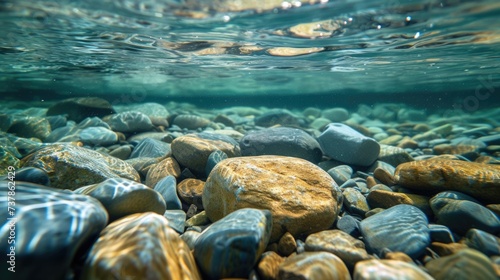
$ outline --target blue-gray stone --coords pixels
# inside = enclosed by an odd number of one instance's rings
[[[86,144],[105,146],[109,146],[118,142],[118,137],[116,133],[104,127],[89,127],[84,129],[79,132],[79,136],[81,141]]]
[[[437,195],[430,199],[430,205],[438,223],[446,226],[459,235],[464,235],[469,229],[474,228],[479,229],[494,234],[500,233],[500,218],[493,212],[480,204],[474,199],[464,194],[457,192],[447,191],[436,194]]]
[[[429,224],[430,233],[430,237],[432,242],[450,243],[454,243],[455,239],[453,234],[448,227],[447,227],[443,225],[433,224]]]
[[[346,188],[341,191],[343,192],[342,193],[344,198],[344,205],[348,212],[352,214],[357,215],[361,217],[364,217],[366,213],[370,210],[366,197],[359,191],[355,188]]]
[[[134,111],[127,111],[129,112],[124,112],[113,115],[108,118],[107,121],[110,126],[114,131],[123,132],[136,132],[147,131],[153,128],[153,124],[148,116],[142,113]]]
[[[26,167],[19,169],[16,171],[15,178],[16,181],[23,181],[46,186],[50,186],[50,180],[48,175],[44,170],[34,167]]]
[[[65,116],[59,115],[55,115],[57,116],[50,116],[46,117],[46,118],[50,125],[52,129],[53,130],[54,130],[60,127],[64,127],[65,126],[67,122],[67,118]]]
[[[424,254],[426,248],[430,243],[430,237],[427,218],[425,214],[415,206],[410,205],[400,204],[387,209],[363,220],[360,224],[360,229],[368,251],[378,255],[381,255],[385,249],[402,252],[413,258],[417,258]]]
[[[320,161],[322,157],[322,153],[319,143],[311,136],[302,130],[294,128],[284,127],[276,127],[250,132],[243,137],[240,142],[241,155],[246,156],[271,155],[280,155],[301,158],[316,163]]]
[[[500,134],[496,133],[496,134],[485,136],[476,139],[483,142],[487,145],[500,145]]]
[[[363,166],[368,166],[375,162],[380,152],[380,146],[376,140],[365,136],[348,126],[341,123],[331,123],[326,128],[321,135],[317,139],[323,152],[331,158],[342,162],[348,164]]]
[[[350,166],[346,165],[342,165],[329,169],[327,172],[335,181],[339,186],[343,184],[352,177],[353,173],[353,169]]]
[[[231,213],[210,226],[197,238],[194,248],[194,255],[200,269],[207,279],[236,278],[248,278],[250,272],[265,249],[269,240],[272,226],[272,217],[270,211],[245,208]]]
[[[166,209],[171,210],[178,210],[182,209],[182,204],[180,199],[177,194],[176,185],[176,177],[169,175],[157,182],[153,189],[159,192],[164,199],[166,203]]]
[[[108,221],[108,217],[105,209],[97,200],[89,196],[76,194],[66,190],[59,190],[26,182],[16,182],[14,191],[12,184],[6,181],[0,181],[0,196],[4,199],[0,200],[0,219],[1,223],[0,234],[0,250],[4,255],[0,273],[0,279],[69,279],[72,263],[82,258],[86,246],[95,240]],[[13,252],[15,253],[15,273],[6,269],[12,266],[4,260]],[[15,201],[6,199],[9,197],[15,198]],[[15,202],[15,206],[7,202]],[[9,206],[15,210],[10,210]],[[13,211],[13,215],[9,214]],[[13,251],[11,247],[15,247]]]
[[[168,220],[168,225],[177,232],[181,234],[184,232],[186,219],[186,213],[182,210],[166,210],[163,216]]]
[[[162,196],[156,191],[140,183],[123,178],[110,178],[98,184],[86,186],[79,188],[74,191],[75,193],[86,194],[97,199],[106,209],[109,215],[110,222],[125,216],[132,214],[144,212],[154,212],[163,215],[166,209],[166,204]]]
[[[464,242],[469,248],[472,248],[477,250],[490,257],[493,256],[500,256],[500,238],[488,233],[481,230],[475,229],[470,229],[466,234]]]
[[[133,151],[129,158],[146,157],[151,157],[153,158],[158,157],[162,157],[166,156],[171,153],[171,149],[170,144],[165,142],[150,138],[146,138],[142,140],[135,146]]]
[[[218,163],[223,160],[228,158],[227,154],[222,151],[218,150],[216,150],[209,155],[206,166],[205,172],[207,177],[208,177],[210,173],[217,163]]]
[[[289,126],[299,126],[301,122],[296,116],[287,110],[275,109],[276,110],[271,110],[259,116],[254,119],[255,125],[264,127],[268,127],[276,125]]]
[[[361,236],[360,229],[360,221],[358,220],[354,217],[350,215],[345,215],[343,216],[337,220],[336,227],[340,230],[347,233],[356,238],[360,237]]]

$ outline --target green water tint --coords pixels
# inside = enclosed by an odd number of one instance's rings
[[[314,5],[277,1],[265,1],[259,6],[253,1],[218,1],[43,1],[13,0],[0,2],[0,24],[4,32],[0,45],[0,94],[17,98],[38,99],[74,96],[101,96],[118,103],[142,102],[153,99],[183,100],[207,105],[206,100],[211,100],[213,106],[247,100],[280,104],[308,102],[318,106],[334,103],[374,102],[380,100],[412,102],[427,106],[439,103],[449,107],[468,110],[498,104],[499,73],[500,29],[498,22],[500,7],[496,1],[317,1]]]

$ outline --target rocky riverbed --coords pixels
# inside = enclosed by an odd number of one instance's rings
[[[471,112],[427,111],[402,104],[360,105],[356,108],[315,108],[293,109],[254,107],[202,108],[182,103],[111,104],[101,98],[73,98],[47,104],[39,103],[6,102],[0,113],[0,166],[1,216],[2,279],[378,279],[499,279],[500,268],[500,108],[484,109]]]

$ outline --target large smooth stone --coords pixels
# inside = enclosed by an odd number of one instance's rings
[[[139,182],[140,177],[136,170],[129,164],[121,160],[114,157],[105,155],[89,149],[75,146],[68,144],[53,144],[44,147],[38,150],[22,159],[22,167],[36,167],[42,169],[49,175],[50,181],[50,185],[55,188],[76,190],[79,187],[99,183],[109,178],[124,178]]]
[[[218,164],[212,171],[206,182],[202,197],[204,208],[210,220],[215,221],[238,209],[249,207],[261,209],[269,209],[273,216],[273,227],[271,241],[277,241],[287,230],[295,237],[312,233],[327,229],[331,226],[337,217],[338,209],[341,205],[341,195],[335,182],[326,172],[308,161],[297,158],[277,156],[259,156],[255,157],[243,157],[226,159]]]
[[[118,135],[114,132],[104,127],[88,127],[79,132],[79,136],[80,140],[84,143],[93,145],[97,145],[108,146],[118,142]]]
[[[278,280],[300,279],[317,280],[329,279],[344,280],[351,280],[351,277],[347,268],[340,258],[331,253],[325,252],[306,252],[289,257],[279,266]]]
[[[270,236],[272,223],[272,217],[270,211],[245,208],[232,213],[208,227],[196,240],[194,248],[194,255],[200,269],[207,279],[236,278],[248,278],[250,272],[267,245]]]
[[[69,120],[72,120],[76,122],[79,122],[88,117],[102,117],[107,115],[117,113],[113,108],[109,102],[101,98],[93,97],[85,97],[83,98],[71,98],[60,101],[55,104],[49,108],[46,114],[47,116],[58,115],[67,115]]]
[[[78,252],[95,239],[108,222],[108,216],[103,206],[95,199],[85,195],[75,194],[69,191],[50,188],[44,186],[18,181],[13,184],[9,181],[0,181],[0,206],[2,210],[0,214],[1,223],[0,234],[1,239],[0,248],[3,255],[0,275],[0,279],[66,279],[71,273],[72,262],[82,257]],[[9,271],[10,264],[6,260],[14,260],[15,272]]]
[[[324,153],[333,159],[349,164],[363,166],[368,166],[375,162],[380,152],[380,146],[376,140],[365,136],[348,126],[340,123],[331,123],[326,128],[321,135],[317,139]]]
[[[148,116],[140,112],[134,111],[127,111],[129,112],[124,112],[109,116],[104,120],[109,124],[113,131],[124,132],[139,132],[151,130],[153,127],[151,120]]]
[[[278,155],[302,158],[315,163],[319,162],[322,157],[322,152],[318,142],[311,136],[302,130],[294,128],[284,127],[276,127],[250,132],[243,137],[240,142],[241,154],[245,156],[272,155]]]
[[[120,178],[111,178],[113,179],[108,179],[98,184],[82,187],[74,191],[76,193],[85,194],[95,198],[101,202],[108,212],[110,221],[132,214],[146,212],[154,212],[162,215],[166,209],[166,203],[162,196],[156,191],[140,183],[126,179]]]
[[[437,280],[449,280],[447,279],[462,280],[476,279],[487,280],[498,280],[498,276],[495,271],[494,265],[490,259],[478,251],[471,249],[463,249],[454,254],[429,261],[425,264],[425,268],[428,270],[429,274]]]
[[[357,262],[364,260],[372,259],[373,257],[366,252],[364,243],[360,240],[353,237],[347,233],[340,230],[327,230],[309,235],[305,241],[305,251],[324,251],[332,253],[339,257],[351,270]]]
[[[43,141],[50,135],[51,131],[51,127],[49,122],[47,119],[38,117],[22,117],[24,118],[15,119],[7,131],[9,133],[14,134],[19,137],[30,138],[34,137],[39,139]]]
[[[500,256],[500,238],[488,233],[481,230],[475,229],[470,229],[466,234],[465,238],[462,243],[466,244],[469,248],[475,249],[488,256]]]
[[[435,279],[414,264],[413,264],[398,260],[389,260],[385,259],[381,260],[374,259],[372,260],[361,261],[356,264],[353,277],[356,280],[373,280],[377,279],[392,280],[431,280]]]
[[[194,115],[182,114],[177,116],[176,116],[172,124],[186,129],[193,130],[200,128],[204,128],[208,126],[211,122],[211,121],[207,119],[200,116]]]
[[[438,223],[446,226],[456,233],[463,235],[471,228],[475,228],[494,234],[500,233],[500,218],[492,211],[478,203],[473,198],[458,192],[446,191],[448,192],[442,192],[430,199],[430,205]]]
[[[129,158],[146,157],[163,157],[168,156],[171,152],[170,144],[151,138],[145,138],[138,143],[134,148],[132,153]]]
[[[172,152],[179,164],[201,174],[205,172],[206,165],[209,157],[212,152],[219,150],[227,154],[228,157],[236,157],[241,155],[240,150],[239,143],[227,136],[207,133],[199,133],[195,134],[190,134],[178,137],[171,144]]]
[[[406,188],[423,191],[432,191],[436,193],[449,190],[461,192],[488,203],[500,203],[500,165],[484,164],[457,160],[435,159],[430,159],[405,163],[398,166],[395,172],[396,183]]]
[[[101,233],[100,237],[93,246],[85,263],[81,279],[98,280],[119,279],[201,279],[197,266],[189,248],[176,232],[168,226],[168,222],[163,216],[153,213],[138,213],[120,219],[108,225]]]
[[[400,204],[392,207],[365,219],[360,224],[361,232],[368,250],[380,256],[385,248],[392,251],[405,253],[413,258],[418,258],[425,252],[425,248],[430,244],[430,237],[427,218],[423,212],[414,206],[404,204]]]

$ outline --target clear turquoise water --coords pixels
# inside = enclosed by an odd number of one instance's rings
[[[378,1],[340,0],[284,9],[280,7],[262,11],[251,9],[240,11],[226,11],[230,5],[242,1],[102,0],[75,1],[67,0],[51,1],[9,0],[0,2],[0,24],[3,34],[0,43],[0,94],[6,98],[36,100],[77,96],[100,96],[112,101],[139,102],[156,99],[181,100],[213,106],[248,101],[298,105],[308,103],[315,105],[340,104],[349,102],[402,101],[428,106],[498,106],[500,87],[500,5],[498,1],[423,1]],[[338,27],[322,36],[304,38],[292,33],[295,25],[326,20],[334,22]],[[322,48],[319,52],[297,56],[276,56],[269,51],[275,47]],[[259,49],[252,51],[242,51],[242,47]],[[204,18],[192,18],[201,14]]]

